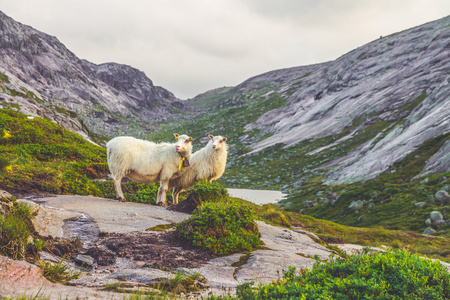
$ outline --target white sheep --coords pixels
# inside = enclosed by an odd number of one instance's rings
[[[153,142],[141,140],[131,137],[117,137],[111,140],[106,144],[107,148],[107,159],[110,171],[115,184],[117,198],[121,201],[126,201],[121,188],[121,180],[125,176],[134,181],[138,182],[151,184],[160,181],[160,186],[157,198],[157,204],[162,203],[166,207],[166,192],[168,188],[169,180],[181,175],[188,168],[192,150],[192,138],[186,135],[173,134],[177,141],[175,144],[165,143],[158,144]]]
[[[192,154],[190,161],[190,167],[180,176],[169,181],[169,189],[172,189],[173,199],[174,204],[178,204],[178,195],[183,191],[193,186],[197,181],[206,180],[210,182],[221,177],[225,170],[227,158],[227,153],[228,147],[226,143],[227,138],[220,136],[215,136],[209,135],[210,140],[206,146],[200,150]]]

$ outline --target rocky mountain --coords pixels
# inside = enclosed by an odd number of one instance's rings
[[[276,94],[284,100],[286,104],[260,115],[256,121],[245,124],[245,132],[256,130],[264,132],[264,139],[252,138],[249,156],[256,155],[264,149],[280,145],[284,148],[293,147],[304,141],[313,140],[317,141],[327,137],[335,137],[332,142],[311,149],[308,155],[319,154],[331,149],[343,146],[346,142],[377,124],[379,128],[367,139],[343,155],[328,159],[319,167],[332,168],[326,175],[326,182],[331,185],[370,179],[389,169],[395,163],[416,149],[425,141],[450,132],[450,16],[446,18],[381,38],[356,49],[331,62],[273,71],[251,78],[224,94],[218,106],[242,106],[245,102],[262,97],[268,98]],[[450,171],[450,160],[448,153],[450,143],[448,140],[428,162],[424,170],[428,175]]]
[[[182,103],[170,92],[162,88],[154,86],[152,81],[141,71],[129,66],[115,63],[106,63],[98,65],[79,58],[65,47],[58,39],[20,23],[0,12],[0,72],[4,75],[1,92],[3,106],[7,103],[17,105],[25,112],[47,117],[74,131],[87,134],[87,127],[92,132],[108,135],[126,133],[138,135],[138,131],[151,127],[149,120],[153,122],[162,120],[172,115],[171,110],[182,107]],[[70,115],[68,111],[76,112],[79,118]],[[81,123],[85,123],[84,129]]]

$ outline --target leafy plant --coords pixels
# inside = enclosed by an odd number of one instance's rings
[[[233,202],[226,203],[222,202],[206,202],[195,210],[190,218],[180,223],[176,227],[175,236],[191,241],[193,245],[201,247],[206,249],[212,253],[221,255],[229,253],[251,251],[260,245],[259,232],[254,220],[254,215],[249,207]]]
[[[237,299],[302,299],[306,300],[325,299],[440,299],[448,299],[450,295],[450,276],[445,267],[438,262],[433,262],[429,259],[423,258],[405,251],[394,250],[383,253],[370,253],[349,256],[345,259],[332,257],[325,263],[315,263],[312,269],[301,269],[297,271],[293,266],[283,272],[283,278],[269,284],[259,286],[256,291],[252,289],[252,283],[244,283],[237,288]],[[210,299],[221,299],[216,297]]]

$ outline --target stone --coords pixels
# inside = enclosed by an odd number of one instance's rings
[[[439,220],[435,221],[436,224],[440,226],[448,224],[447,223],[447,221],[445,220]]]
[[[306,208],[313,207],[317,205],[317,202],[313,201],[304,201],[302,202],[303,204]]]
[[[52,224],[52,221],[61,211],[62,217],[58,219],[58,227],[62,232],[62,227],[67,221],[65,213],[69,213],[75,218],[79,218],[83,215],[88,215],[96,225],[96,229],[101,233],[107,233],[111,232],[122,233],[127,233],[135,231],[142,231],[155,226],[181,222],[189,217],[189,214],[170,211],[163,207],[150,205],[141,203],[127,202],[125,204],[114,200],[103,198],[90,196],[68,195],[60,195],[56,197],[39,198],[40,203],[55,208],[49,213],[53,214],[48,219],[48,225]],[[134,218],[129,217],[136,212],[138,212],[138,216]]]
[[[426,225],[429,226],[433,223],[432,222],[430,218],[427,218],[425,222]]]
[[[447,191],[446,191],[442,189],[435,193],[435,199],[437,202],[441,202],[445,204],[449,202],[450,200],[450,196]]]
[[[358,200],[356,201],[352,201],[350,205],[348,207],[349,209],[358,210],[362,209],[364,205],[364,202],[362,200]]]
[[[53,283],[44,278],[42,269],[37,266],[24,261],[13,260],[6,257],[0,256],[0,293],[1,297],[16,299],[29,298],[24,295],[30,296],[30,298],[55,299],[123,299],[123,294],[118,297],[114,293],[85,288],[80,288]]]
[[[91,269],[93,266],[95,261],[94,258],[88,255],[84,255],[78,254],[73,260],[75,264],[82,267],[83,268],[87,269]]]
[[[6,214],[9,211],[13,204],[16,199],[14,196],[7,192],[3,190],[0,190],[0,215]]]
[[[439,220],[443,220],[444,219],[442,214],[438,211],[433,211],[430,213],[430,217],[431,221],[435,222]]]
[[[319,203],[322,204],[328,203],[331,201],[327,198],[320,198]]]
[[[426,235],[433,235],[437,232],[433,229],[434,228],[428,227],[424,230],[423,234]]]
[[[418,202],[414,204],[416,207],[416,208],[420,208],[421,209],[425,207],[426,206],[426,202]]]
[[[0,190],[0,202],[12,202],[17,199],[16,198],[8,192],[3,190]]]
[[[40,205],[35,203],[35,202],[23,199],[17,199],[17,203],[21,203],[30,207],[30,212],[33,214],[37,214],[40,208]]]
[[[174,274],[161,270],[149,268],[142,268],[140,269],[120,269],[110,274],[103,279],[104,282],[109,282],[107,281],[113,279],[122,281],[126,281],[146,284],[150,284],[158,282],[162,279],[168,279],[174,277]]]

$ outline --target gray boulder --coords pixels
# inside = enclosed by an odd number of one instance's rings
[[[430,214],[430,219],[434,222],[441,221],[439,220],[444,220],[443,215],[438,211],[432,211]]]
[[[450,196],[447,191],[446,191],[442,189],[435,194],[435,201],[444,203],[448,203],[450,200]]]
[[[426,202],[418,202],[414,204],[417,208],[421,208],[420,209],[425,207],[426,206]]]
[[[362,209],[364,205],[364,202],[362,200],[358,200],[356,201],[352,201],[350,205],[348,207],[349,209],[358,210]]]
[[[423,234],[426,235],[432,235],[436,233],[436,232],[433,228],[429,227],[428,227],[424,230]]]

